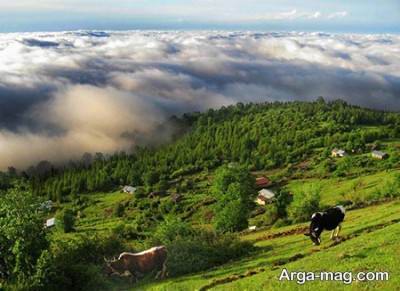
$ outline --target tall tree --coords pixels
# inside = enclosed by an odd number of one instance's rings
[[[11,282],[21,282],[28,281],[31,276],[35,274],[36,265],[43,252],[48,248],[48,242],[43,224],[44,218],[43,214],[40,210],[40,201],[29,192],[24,185],[17,185],[9,190],[5,196],[0,198],[0,277]]]
[[[247,227],[249,213],[254,205],[255,192],[255,178],[249,171],[242,167],[228,167],[224,166],[217,170],[214,180],[212,191],[217,200],[216,213],[214,220],[214,225],[217,231],[224,232],[231,232],[241,230]]]

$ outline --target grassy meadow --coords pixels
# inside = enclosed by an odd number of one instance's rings
[[[341,234],[341,243],[336,243],[329,239],[330,233],[324,232],[322,236],[322,244],[318,246],[313,246],[308,238],[303,235],[304,229],[308,224],[300,224],[257,232],[242,236],[242,240],[249,240],[254,242],[257,248],[251,256],[242,259],[202,273],[182,277],[158,282],[143,282],[131,290],[206,290],[209,286],[210,290],[378,290],[395,290],[400,285],[398,262],[397,258],[400,254],[400,246],[398,240],[400,233],[400,201],[391,202],[350,211],[347,213]],[[341,282],[306,282],[303,286],[293,282],[277,280],[283,268],[293,271],[350,271],[354,272],[365,271],[386,271],[390,273],[390,280],[386,282],[354,282],[350,285],[346,285]]]

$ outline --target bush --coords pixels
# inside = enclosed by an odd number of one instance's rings
[[[152,240],[152,244],[168,244],[180,237],[186,237],[192,234],[193,230],[188,224],[177,217],[170,215],[171,216],[166,216],[165,221],[159,224],[153,235]]]
[[[134,240],[138,239],[142,236],[140,232],[138,230],[138,225],[135,223],[131,223],[127,224],[123,223],[119,223],[113,228],[111,233],[116,237],[119,239],[130,240]]]
[[[319,211],[320,207],[320,197],[321,187],[318,185],[312,185],[312,186],[294,195],[293,203],[289,206],[288,211],[289,217],[292,222],[303,222],[309,220],[310,216],[315,212]]]
[[[167,267],[169,271],[169,276],[175,276],[206,270],[240,257],[249,253],[253,247],[250,242],[242,242],[235,234],[218,234],[214,232],[198,231],[193,236],[185,237],[179,237],[172,242],[171,244],[167,245],[168,253]]]
[[[250,242],[242,242],[236,235],[230,234],[220,234],[213,232],[193,228],[186,223],[175,217],[168,217],[166,221],[160,224],[156,230],[153,237],[148,243],[152,246],[156,244],[162,244],[166,246],[168,251],[167,267],[169,271],[169,276],[176,276],[199,271],[208,269],[215,266],[222,264],[246,254],[252,250],[252,246]]]
[[[103,257],[110,257],[125,249],[117,237],[84,236],[77,236],[67,241],[61,240],[54,241],[51,247],[52,260],[48,260],[41,266],[49,274],[51,269],[52,276],[46,276],[46,286],[39,290],[55,290],[59,291],[70,290],[104,290],[105,281],[102,275]]]
[[[74,231],[75,221],[75,216],[72,210],[68,208],[65,208],[58,217],[59,221],[61,222],[61,226],[64,232],[67,233]]]
[[[121,203],[119,203],[115,206],[114,211],[114,216],[118,217],[122,217],[124,213],[124,205]]]
[[[392,180],[387,180],[383,185],[369,196],[370,201],[371,200],[378,200],[388,198],[395,198],[400,196],[400,176],[396,175]]]
[[[170,213],[174,210],[175,206],[175,202],[174,204],[171,200],[162,201],[158,207],[160,212],[162,215],[166,215]]]
[[[288,192],[284,190],[280,190],[277,194],[276,199],[275,206],[276,204],[277,217],[280,218],[286,218],[287,216],[287,209],[290,204],[293,200],[293,199],[292,195]]]
[[[242,230],[248,227],[248,212],[247,210],[240,201],[231,201],[226,203],[222,209],[216,212],[214,219],[214,225],[215,229],[219,232],[233,232]]]
[[[277,208],[275,204],[268,204],[270,205],[266,205],[264,209],[263,208],[264,212],[256,216],[253,220],[253,224],[257,226],[258,227],[265,226],[269,226],[273,224],[278,218],[278,213]]]
[[[290,223],[290,222],[284,219],[279,219],[274,223],[273,227],[276,228],[278,228],[289,225]]]
[[[40,201],[26,189],[26,185],[16,185],[3,196],[0,196],[0,282],[19,282],[21,289],[28,289],[28,285],[32,287],[34,283],[30,278],[35,275],[39,260],[47,249],[49,244],[43,225],[44,218],[42,212],[37,210],[40,208]]]
[[[146,197],[146,192],[144,188],[142,187],[138,187],[135,192],[135,194],[134,194],[136,198],[142,198]]]

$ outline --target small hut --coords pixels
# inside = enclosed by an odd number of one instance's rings
[[[123,194],[124,193],[134,194],[137,189],[136,187],[128,186],[124,186],[122,190]]]
[[[275,196],[275,193],[268,189],[263,189],[259,191],[258,194],[256,201],[257,204],[261,205],[265,205],[270,203],[274,200]]]
[[[46,228],[51,228],[55,226],[56,224],[56,219],[54,218],[49,218],[51,219],[47,219],[45,225]]]
[[[373,158],[379,159],[382,160],[387,158],[388,156],[388,154],[384,152],[380,151],[374,150],[371,154]]]
[[[345,151],[341,149],[336,149],[336,148],[332,150],[331,155],[333,157],[345,157],[347,155],[346,151]]]

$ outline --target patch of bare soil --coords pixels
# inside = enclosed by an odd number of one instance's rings
[[[255,241],[260,241],[273,239],[277,238],[282,237],[293,235],[302,234],[306,232],[307,232],[308,228],[307,226],[303,227],[295,228],[285,231],[276,233],[269,234],[256,238]]]
[[[241,279],[248,277],[250,277],[265,271],[265,269],[264,268],[261,268],[257,269],[249,270],[243,274],[235,274],[224,278],[218,279],[216,279],[212,281],[208,284],[200,288],[199,291],[203,291],[208,290],[218,285],[220,285],[228,283]]]

